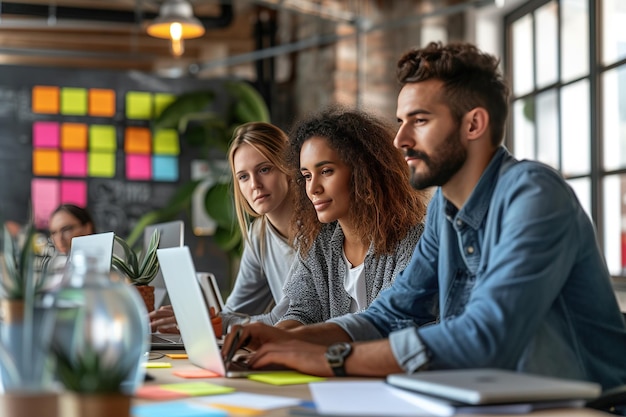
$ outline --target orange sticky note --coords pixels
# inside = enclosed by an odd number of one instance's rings
[[[266,411],[257,409],[239,406],[236,406],[228,404],[210,403],[210,406],[216,408],[221,409],[233,414],[238,415],[254,416],[264,414],[266,413]]]
[[[125,144],[124,149],[126,153],[139,154],[151,154],[151,133],[148,128],[138,127],[127,127],[125,131]]]
[[[88,112],[90,116],[114,117],[116,111],[115,100],[116,98],[114,90],[106,89],[90,89],[88,93]]]
[[[193,379],[196,378],[213,378],[221,376],[214,372],[203,369],[190,369],[188,370],[180,370],[172,372],[173,375],[183,378]]]
[[[179,392],[174,391],[162,388],[159,386],[143,386],[138,388],[135,392],[135,397],[140,398],[154,400],[170,400],[184,398],[189,397],[185,393]]]
[[[32,92],[32,110],[34,113],[57,114],[59,113],[60,101],[60,91],[59,87],[51,86],[34,86]]]
[[[60,154],[58,150],[52,149],[37,148],[33,150],[33,174],[37,176],[57,176],[60,174],[61,168]]]
[[[79,123],[63,123],[61,126],[61,149],[68,150],[86,150],[87,146],[87,125]]]
[[[166,354],[166,356],[172,359],[188,359],[188,355],[187,354],[179,353],[168,353],[170,354]]]

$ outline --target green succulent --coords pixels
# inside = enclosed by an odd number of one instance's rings
[[[51,349],[53,354],[56,359],[57,375],[62,384],[69,390],[74,392],[94,394],[97,393],[111,393],[120,392],[120,386],[126,379],[133,369],[133,363],[128,361],[117,361],[112,364],[105,364],[104,355],[91,347],[88,347],[81,352],[70,355],[66,353],[63,349],[53,345]]]
[[[5,225],[3,238],[4,246],[3,255],[4,261],[1,284],[7,298],[16,300],[25,299],[29,289],[29,277],[32,277],[33,290],[35,294],[41,290],[44,284],[43,278],[43,273],[36,277],[35,265],[35,259],[34,240],[36,233],[35,229],[30,225],[26,228],[24,244],[20,246],[16,237],[12,236]],[[44,258],[42,264],[44,271],[49,258]]]
[[[154,279],[158,272],[159,268],[158,258],[156,253],[160,239],[160,233],[158,229],[155,229],[152,235],[148,246],[144,253],[138,258],[138,256],[124,239],[116,235],[115,240],[122,248],[124,252],[124,259],[114,253],[112,259],[112,266],[119,272],[127,276],[131,283],[136,286],[147,285]]]

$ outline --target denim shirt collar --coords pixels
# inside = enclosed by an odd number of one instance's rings
[[[497,173],[505,166],[509,166],[505,162],[514,161],[513,157],[504,146],[499,146],[487,167],[484,171],[465,204],[459,210],[449,201],[444,196],[446,218],[450,221],[455,221],[460,220],[475,230],[479,228],[488,211],[493,193],[501,173]]]

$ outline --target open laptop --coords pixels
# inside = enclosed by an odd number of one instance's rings
[[[208,308],[198,283],[192,257],[188,247],[184,246],[180,248],[158,249],[157,254],[167,289],[176,315],[178,326],[180,330],[190,362],[197,366],[227,377],[242,377],[254,373],[264,372],[261,370],[248,368],[241,362],[233,361],[227,370],[222,358],[219,346],[211,324]]]
[[[144,230],[143,248],[147,248],[154,230],[158,229],[160,233],[160,239],[158,248],[164,248],[179,247],[184,244],[184,222],[180,220],[149,225]],[[155,308],[159,308],[160,306],[169,304],[165,284],[160,269],[156,276],[153,280],[150,285],[155,287]]]
[[[114,240],[114,232],[107,232],[75,237],[73,237],[68,262],[72,263],[73,255],[81,251],[90,256],[94,256],[100,267],[104,271],[110,271]]]
[[[458,370],[425,371],[412,374],[392,374],[387,377],[387,382],[391,385],[421,393],[467,404],[478,405],[516,403],[542,402],[570,400],[586,400],[598,397],[601,392],[601,385],[594,383],[576,380],[562,379],[498,369],[462,369]]]

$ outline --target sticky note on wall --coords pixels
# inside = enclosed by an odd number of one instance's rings
[[[129,119],[137,119],[146,120],[152,118],[152,112],[153,102],[152,93],[147,92],[129,91],[126,95],[126,117]]]
[[[88,112],[90,116],[112,117],[115,115],[116,107],[115,101],[116,99],[115,91],[108,89],[89,89],[88,96]]]
[[[79,123],[63,123],[61,126],[61,149],[68,150],[86,150],[87,146],[87,125]]]
[[[61,114],[66,115],[87,115],[87,90],[83,88],[73,88],[65,87],[61,89]]]
[[[115,176],[116,164],[115,152],[92,152],[94,151],[88,153],[88,172],[90,176],[99,177],[111,178]]]
[[[77,205],[84,208],[87,204],[87,185],[85,181],[71,180],[62,180],[60,184],[60,204],[68,203]]]
[[[166,107],[170,105],[176,98],[176,96],[171,94],[158,93],[154,95],[154,111],[155,117],[158,117]]]
[[[154,153],[162,155],[177,155],[180,153],[179,140],[178,132],[174,129],[164,129],[156,132],[154,136]]]
[[[87,175],[87,156],[86,152],[62,152],[61,157],[61,171],[63,176],[72,177],[83,177]]]
[[[140,154],[150,154],[152,149],[151,138],[151,133],[150,129],[141,127],[127,127],[125,131],[124,146],[125,153]]]
[[[59,93],[59,87],[53,86],[34,86],[32,92],[32,109],[33,113],[55,114],[59,113],[60,98]]]
[[[55,122],[45,122],[39,121],[34,123],[33,124],[33,147],[38,148],[57,148],[59,145],[59,124]]]
[[[158,181],[166,181],[173,182],[177,181],[179,177],[178,168],[178,160],[175,156],[170,156],[154,155],[152,158],[152,176],[153,180]]]
[[[91,125],[89,128],[89,149],[92,151],[102,151],[111,152],[117,150],[117,141],[116,130],[114,126],[106,125]]]
[[[61,169],[60,152],[56,149],[37,148],[33,150],[33,161],[32,159],[33,173],[36,176],[56,176],[60,175]]]
[[[60,204],[59,181],[52,179],[46,179],[34,178],[31,183],[31,198],[35,225],[39,228],[47,228],[48,219],[54,210]]]
[[[151,159],[149,155],[134,155],[126,155],[126,178],[130,180],[150,180],[152,176],[152,172]]]

